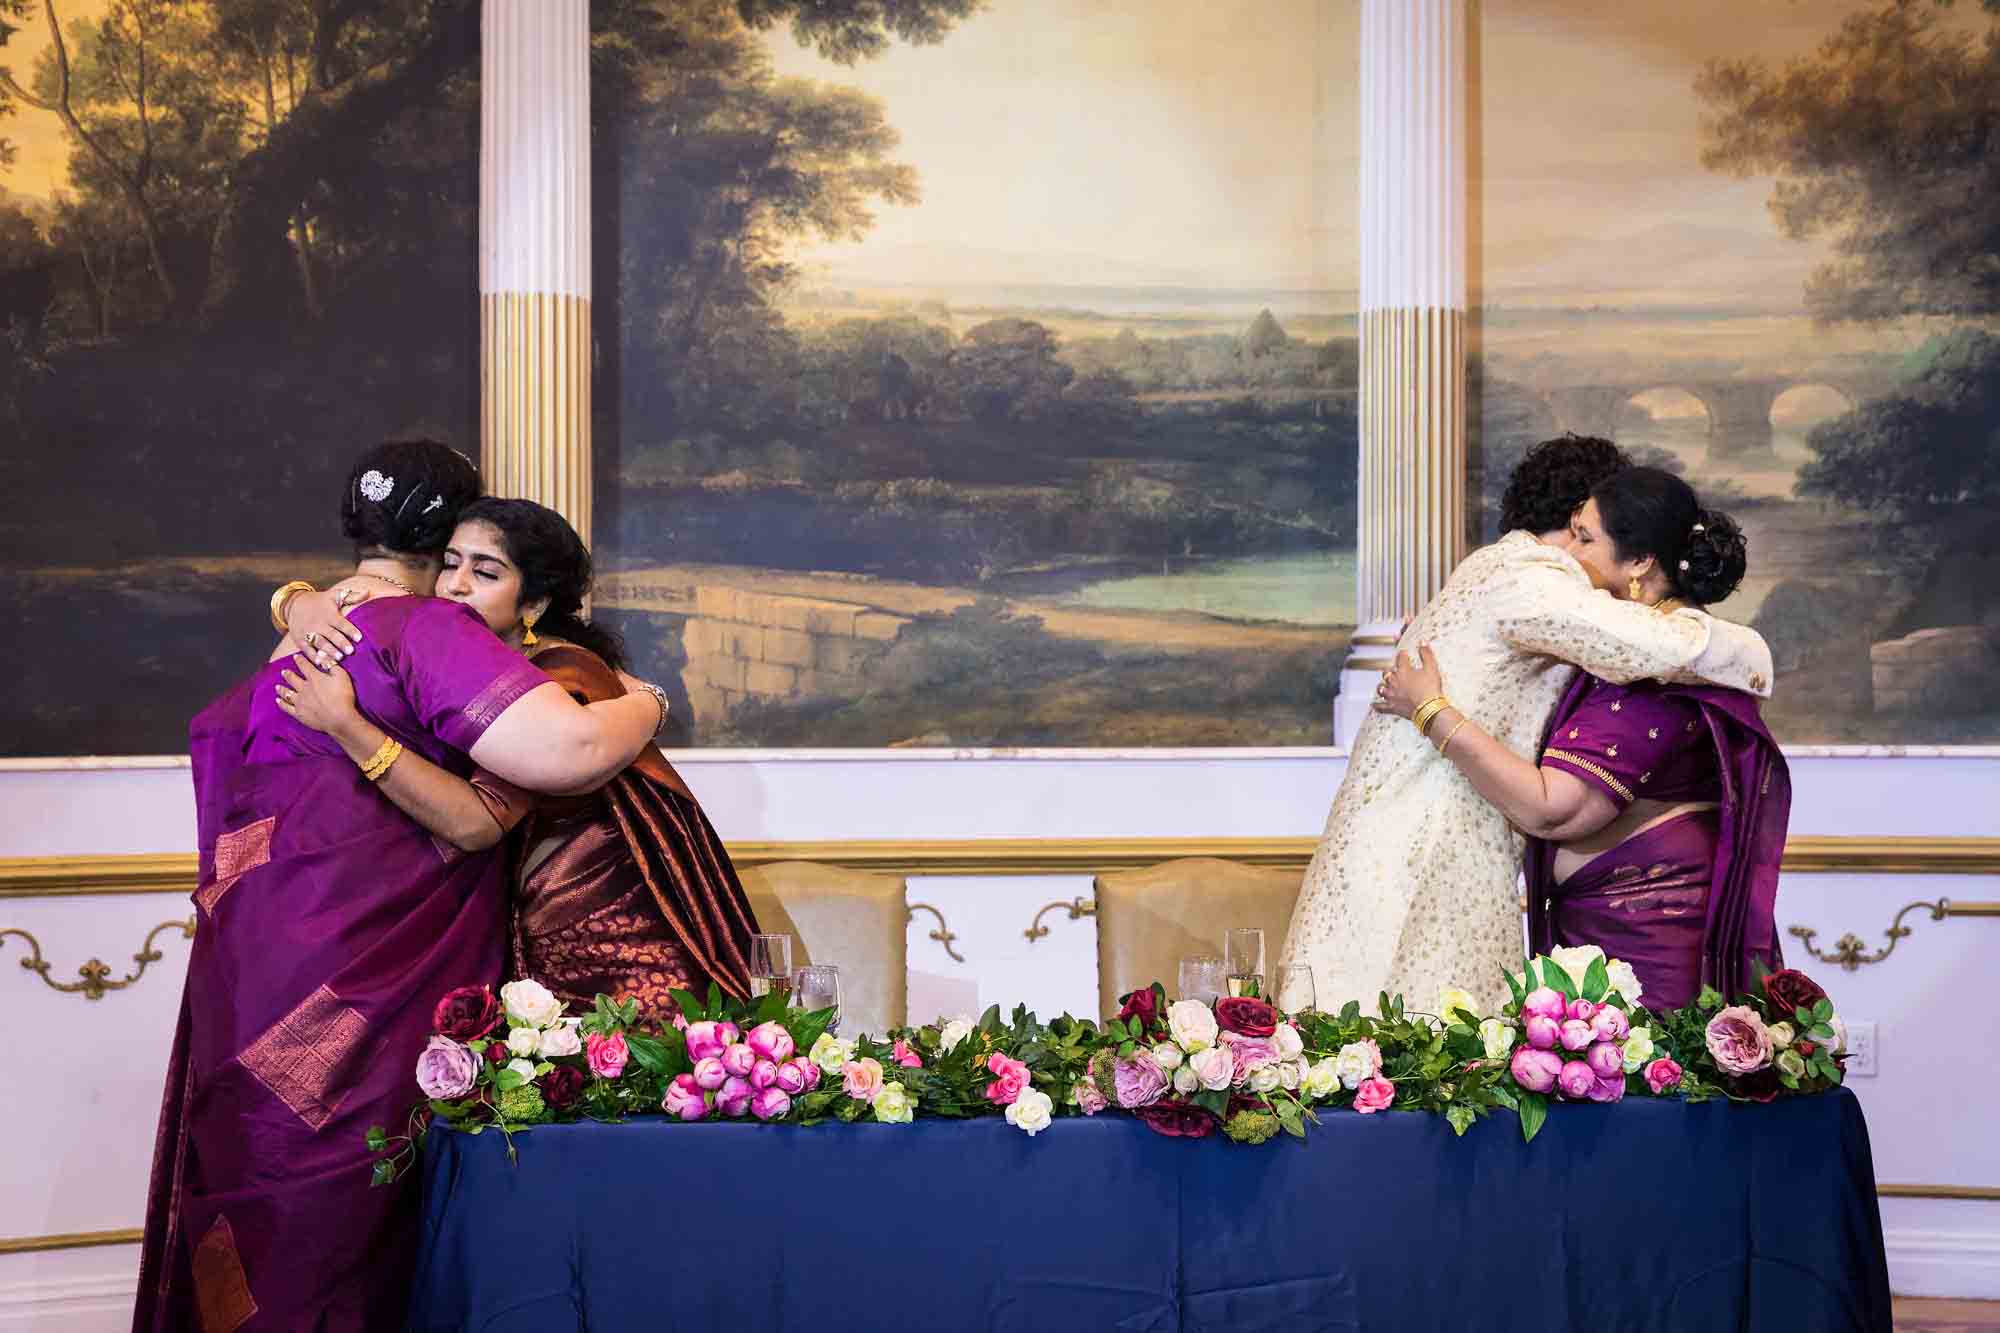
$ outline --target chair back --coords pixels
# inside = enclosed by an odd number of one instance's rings
[[[739,870],[740,878],[762,931],[790,933],[794,938],[794,968],[810,963],[831,963],[841,970],[841,1036],[851,1038],[862,1033],[880,1034],[907,1021],[906,881],[901,877],[811,862],[773,862]]]
[[[1159,980],[1174,999],[1180,958],[1200,953],[1223,957],[1225,931],[1235,927],[1260,927],[1265,931],[1266,982],[1269,986],[1303,879],[1298,870],[1254,867],[1215,858],[1187,858],[1140,869],[1098,875],[1095,884],[1100,1011],[1106,1018],[1118,1013],[1120,995]]]

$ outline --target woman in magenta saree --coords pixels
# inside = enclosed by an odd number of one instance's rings
[[[134,1328],[142,1330],[379,1330],[402,1326],[417,1202],[409,1188],[371,1189],[370,1125],[400,1126],[436,997],[458,984],[499,981],[506,957],[506,866],[497,855],[459,853],[402,815],[376,786],[396,764],[370,776],[334,743],[285,715],[276,696],[282,671],[299,660],[283,654],[193,720],[191,748],[201,850],[196,931],[157,1141]],[[353,612],[365,642],[345,663],[362,708],[399,744],[449,773],[469,773],[473,750],[515,780],[560,788],[621,768],[647,737],[641,708],[587,715],[523,657],[509,651],[466,609],[429,597],[386,595]],[[404,588],[431,575],[457,509],[477,493],[476,472],[441,446],[383,446],[357,466],[345,519],[361,510],[357,575]],[[522,722],[567,718],[591,738],[554,764],[520,761]]]
[[[1586,675],[1575,680],[1554,714],[1536,763],[1515,755],[1452,707],[1434,657],[1424,647],[1416,664],[1403,659],[1385,676],[1378,708],[1412,718],[1479,791],[1525,833],[1529,952],[1538,954],[1558,945],[1597,945],[1632,965],[1649,1008],[1666,1009],[1690,1004],[1705,984],[1732,995],[1749,987],[1756,964],[1779,965],[1775,898],[1790,809],[1789,771],[1751,696],[1717,688],[1669,686],[1647,680],[1621,687]],[[1684,481],[1658,469],[1629,468],[1600,483],[1572,522],[1568,549],[1607,594],[1661,608],[1721,601],[1739,584],[1747,565],[1747,543],[1728,516],[1701,508]]]

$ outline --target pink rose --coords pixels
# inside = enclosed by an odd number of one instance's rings
[[[807,1072],[808,1063],[799,1057],[785,1062],[777,1067],[774,1085],[791,1096],[798,1096],[811,1088],[812,1082]]]
[[[1247,1037],[1231,1032],[1222,1032],[1220,1041],[1231,1050],[1235,1065],[1234,1083],[1238,1086],[1245,1084],[1257,1069],[1277,1062],[1279,1058],[1275,1043],[1271,1039]],[[1375,1067],[1379,1073],[1380,1064],[1378,1055]]]
[[[1523,1023],[1528,1046],[1545,1051],[1554,1049],[1559,1043],[1561,1027],[1558,1021],[1541,1014],[1527,1016]]]
[[[662,1102],[662,1109],[667,1114],[688,1121],[700,1120],[708,1114],[709,1107],[702,1087],[691,1074],[684,1073],[677,1076],[670,1082]]]
[[[715,1107],[722,1115],[733,1118],[740,1118],[746,1114],[755,1095],[755,1091],[746,1080],[733,1076],[728,1078],[715,1095]]]
[[[426,1098],[445,1099],[460,1097],[474,1090],[480,1059],[459,1042],[443,1035],[433,1035],[415,1067],[417,1083]]]
[[[909,1068],[922,1068],[922,1061],[915,1049],[911,1047],[906,1039],[899,1038],[894,1042],[892,1051],[893,1059],[898,1066]]]
[[[808,1090],[816,1089],[822,1081],[823,1072],[817,1064],[802,1056],[795,1056],[793,1062],[802,1065],[807,1082]]]
[[[689,1059],[696,1061],[712,1056],[720,1058],[728,1047],[738,1040],[738,1028],[727,1021],[705,1020],[689,1024],[685,1031],[684,1038]]]
[[[1574,1099],[1587,1097],[1596,1084],[1596,1075],[1584,1060],[1571,1060],[1563,1065],[1557,1079],[1558,1087],[1564,1096]]]
[[[1572,1052],[1585,1050],[1595,1041],[1595,1035],[1590,1023],[1576,1019],[1568,1019],[1561,1024],[1560,1035],[1560,1043],[1563,1048]]]
[[[1077,1103],[1085,1116],[1092,1116],[1106,1109],[1109,1104],[1105,1095],[1098,1087],[1094,1079],[1086,1077],[1078,1082],[1075,1087]]]
[[[778,1066],[769,1059],[758,1059],[753,1067],[748,1080],[755,1089],[761,1091],[777,1084]]]
[[[741,1078],[748,1078],[758,1058],[756,1053],[746,1044],[739,1042],[729,1046],[722,1052],[721,1061],[724,1068],[730,1075]]]
[[[781,1090],[773,1086],[761,1089],[754,1094],[750,1103],[750,1111],[759,1121],[769,1121],[781,1119],[789,1113],[791,1105],[789,1096]]]
[[[1593,1020],[1600,1006],[1593,1002],[1579,998],[1569,1002],[1567,1009],[1567,1018],[1578,1020],[1588,1023]]]
[[[1559,1023],[1567,1017],[1567,1002],[1560,992],[1544,985],[1528,993],[1523,1002],[1522,1015],[1538,1015]]]
[[[608,1035],[592,1034],[586,1039],[586,1061],[592,1073],[605,1079],[616,1079],[622,1075],[629,1056],[628,1046],[622,1032]]]
[[[697,1062],[692,1073],[692,1077],[700,1088],[710,1091],[718,1090],[729,1076],[721,1060],[713,1056],[708,1056]]]
[[[752,1029],[745,1040],[745,1044],[759,1057],[775,1064],[781,1063],[792,1056],[796,1049],[794,1040],[786,1028],[776,1021],[767,1021]]]
[[[1707,1048],[1720,1068],[1727,1073],[1745,1075],[1759,1071],[1770,1063],[1773,1053],[1773,1042],[1769,1031],[1757,1014],[1747,1006],[1733,1006],[1722,1009],[1708,1023],[1705,1034]]]
[[[1622,1100],[1626,1090],[1624,1076],[1620,1074],[1611,1076],[1599,1076],[1587,1096],[1589,1100],[1599,1103],[1614,1103]]]
[[[1617,1043],[1609,1041],[1600,1041],[1589,1048],[1585,1060],[1597,1077],[1603,1079],[1623,1076],[1623,1052]]]
[[[881,1090],[883,1083],[883,1069],[880,1063],[872,1058],[864,1058],[858,1061],[847,1062],[843,1067],[843,1087],[849,1098],[871,1103]]]
[[[996,1080],[988,1086],[985,1093],[987,1100],[1002,1106],[1011,1105],[1023,1090],[1031,1085],[1031,1075],[1027,1065],[996,1051],[989,1056],[987,1067]]]
[[[1396,1094],[1393,1083],[1379,1076],[1373,1076],[1362,1081],[1355,1094],[1354,1109],[1365,1115],[1389,1108]]]
[[[1622,1010],[1614,1006],[1601,1006],[1591,1021],[1594,1033],[1599,1041],[1622,1042],[1629,1034],[1630,1026],[1628,1017]]]
[[[1516,1049],[1512,1056],[1510,1068],[1514,1081],[1528,1092],[1546,1093],[1553,1087],[1563,1066],[1562,1058],[1551,1050],[1522,1047]]]
[[[1661,1095],[1679,1086],[1684,1070],[1672,1059],[1662,1057],[1651,1062],[1644,1070],[1644,1076],[1650,1091],[1655,1095]]]
[[[674,1028],[684,1034],[688,1026],[688,1021],[683,1013],[677,1009],[673,1014],[672,1023]]]
[[[1113,1063],[1113,1083],[1118,1103],[1124,1109],[1136,1109],[1150,1105],[1166,1095],[1170,1088],[1170,1079],[1150,1054],[1140,1050],[1128,1059],[1116,1059]]]

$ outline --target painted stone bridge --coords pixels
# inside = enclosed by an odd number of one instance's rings
[[[1885,391],[1894,383],[1890,377],[1788,375],[1738,378],[1666,378],[1637,382],[1570,385],[1541,390],[1540,396],[1552,412],[1559,430],[1609,438],[1614,437],[1620,413],[1631,399],[1653,389],[1680,389],[1700,401],[1709,421],[1709,457],[1716,461],[1752,460],[1773,450],[1774,432],[1770,414],[1778,398],[1793,387],[1824,386],[1841,393],[1852,406]]]

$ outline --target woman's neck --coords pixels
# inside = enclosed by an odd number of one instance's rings
[[[355,574],[389,586],[382,589],[382,595],[394,595],[398,591],[412,595],[420,595],[428,570],[428,564],[415,565],[397,557],[386,555],[368,555],[356,560]]]

